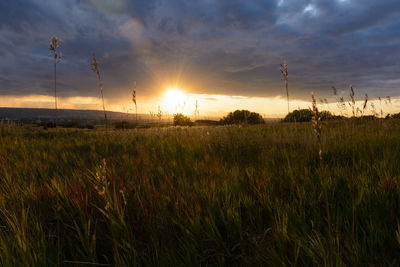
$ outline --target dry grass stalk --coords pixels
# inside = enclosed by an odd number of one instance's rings
[[[316,135],[319,149],[319,159],[322,160],[322,148],[321,135],[322,129],[320,113],[319,113],[316,101],[314,96],[314,92],[312,92],[312,109],[313,113],[312,122],[313,128]]]
[[[333,86],[332,85],[333,95],[337,95],[337,90],[335,86]]]
[[[137,110],[136,94],[136,80],[133,85],[132,98],[133,103],[135,104],[136,116],[136,124],[138,123]]]
[[[103,84],[100,73],[97,59],[96,58],[95,53],[92,53],[92,62],[90,63],[92,67],[92,70],[96,73],[99,83],[99,88],[101,92],[102,99],[102,103],[105,120],[106,134],[108,134],[108,124],[106,111],[105,106],[103,91]]]
[[[376,108],[374,102],[371,102],[370,107],[371,105],[371,110],[374,116],[377,116]]]
[[[151,111],[149,111],[150,116],[151,118],[151,122],[153,122],[155,115],[155,113]]]
[[[199,100],[196,100],[195,109],[195,120],[198,120],[199,118],[198,102],[198,101]]]
[[[99,68],[99,64],[96,57],[94,51],[92,54],[92,62],[90,62],[91,67],[92,65],[92,70],[96,73],[99,83],[99,88],[101,93],[103,110],[104,114],[105,122],[105,136],[107,153],[110,158],[109,159],[110,164],[111,176],[112,178],[113,167],[111,153],[110,148],[110,144],[108,130],[108,126],[107,113],[106,113],[104,97],[103,90],[103,84],[100,73]],[[113,184],[114,186],[115,184],[115,180],[112,180]],[[105,171],[106,167],[104,167]]]
[[[390,108],[389,115],[389,117],[392,112],[392,106],[391,97],[390,96],[386,96],[386,101],[387,99],[388,104],[390,104]]]
[[[62,53],[57,51],[62,41],[62,40],[56,37],[56,36],[52,36],[50,44],[49,47],[50,53],[50,57],[52,58],[54,65],[54,87],[55,107],[55,124],[57,128],[58,120],[58,116],[57,97],[57,78],[56,80],[57,64],[61,61],[62,55]]]
[[[346,113],[343,113],[347,110],[346,105],[346,104],[343,97],[340,97],[338,102],[337,103],[338,110],[339,108],[341,112],[341,115],[345,115],[343,114],[347,115],[347,111]]]
[[[365,110],[367,106],[368,100],[368,94],[365,94],[365,98],[363,106],[362,115],[364,115]]]
[[[350,106],[352,107],[352,112],[354,118],[356,114],[355,107],[355,95],[354,90],[351,84],[350,86],[350,94],[351,102]]]
[[[288,111],[288,113],[290,113],[289,100],[288,83],[288,69],[286,61],[286,59],[283,64],[280,64],[281,68],[280,67],[280,72],[281,72],[285,81],[287,97]]]
[[[160,107],[160,105],[158,105],[158,111],[156,116],[158,117],[159,125],[160,126],[162,118],[163,113]]]
[[[57,50],[60,46],[62,40],[58,38],[54,35],[51,39],[49,46],[49,50],[51,51],[49,55],[53,61],[54,65],[54,86],[55,108],[55,126],[57,129],[58,123],[58,115],[57,96],[57,76],[56,78],[57,70],[57,64],[61,61],[62,57],[62,53]],[[60,235],[60,223],[58,219],[57,221],[57,236],[59,237]],[[58,237],[57,245],[58,249],[61,247],[60,241],[60,237],[59,239]],[[60,259],[58,256],[57,261],[58,259],[58,265],[60,265]],[[59,205],[59,197],[57,197],[57,205]]]
[[[110,183],[109,182],[107,179],[107,169],[106,160],[104,157],[103,159],[99,169],[102,171],[100,172],[96,172],[95,174],[96,182],[99,184],[94,186],[95,189],[100,196],[104,196],[106,192],[108,189]]]

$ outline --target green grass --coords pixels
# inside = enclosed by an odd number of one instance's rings
[[[323,124],[322,139],[324,154],[321,163],[318,157],[318,149],[311,124],[286,124],[280,123],[249,127],[209,127],[142,129],[111,132],[108,152],[104,134],[99,131],[52,129],[47,131],[36,128],[1,127],[0,152],[0,262],[2,266],[94,266],[87,263],[133,266],[222,266],[228,265],[265,266],[333,266],[400,265],[400,120],[364,122],[331,122]]]

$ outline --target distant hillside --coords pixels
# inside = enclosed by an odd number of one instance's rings
[[[33,108],[0,108],[0,120],[28,121],[52,121],[55,116],[55,109]],[[85,110],[63,109],[58,109],[58,115],[59,121],[69,121],[92,122],[100,122],[104,120],[104,115],[103,111],[97,110]],[[106,111],[107,116],[110,121],[124,120],[135,120],[136,118],[135,114],[130,114],[119,112]],[[138,114],[138,119],[142,120],[151,118],[150,116],[145,114]]]
[[[53,121],[55,117],[55,109],[37,108],[0,108],[0,120],[7,120],[27,122],[44,122]],[[86,110],[64,109],[58,109],[58,116],[59,122],[66,122],[74,121],[83,123],[102,124],[104,123],[104,114],[102,110]],[[137,116],[133,113],[128,113],[107,111],[107,117],[110,122],[121,121],[135,121]],[[150,114],[138,114],[139,123],[148,122],[157,122],[158,120],[154,115],[152,118]],[[221,117],[213,116],[204,116],[199,120],[211,120],[218,121]],[[163,114],[162,121],[172,121],[172,113],[169,117]],[[265,122],[274,122],[279,121],[279,119],[265,118]]]

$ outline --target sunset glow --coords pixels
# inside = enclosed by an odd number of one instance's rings
[[[174,87],[169,89],[165,92],[163,102],[163,106],[166,110],[167,112],[172,113],[183,113],[188,100],[188,98],[185,93],[184,93],[177,88]]]

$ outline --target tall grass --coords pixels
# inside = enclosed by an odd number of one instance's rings
[[[110,137],[110,150],[113,156],[113,164],[104,161],[108,154],[103,131],[86,132],[74,130],[58,131],[3,126],[0,130],[2,141],[0,145],[0,265],[5,266],[55,266],[60,258],[61,265],[82,266],[105,264],[116,266],[216,266],[220,265],[251,266],[344,266],[399,265],[400,171],[398,167],[400,156],[400,121],[394,120],[354,122],[353,139],[349,140],[349,129],[343,127],[342,121],[324,123],[323,159],[319,160],[315,134],[309,124],[274,124],[252,127],[215,127],[140,129],[135,132],[115,131]],[[60,221],[60,231],[57,235],[56,221]]]
[[[312,121],[313,128],[316,136],[319,150],[318,153],[320,160],[322,160],[322,154],[323,152],[322,147],[321,136],[322,130],[320,113],[319,112],[316,101],[314,96],[314,92],[312,92],[312,110],[313,114]]]
[[[62,57],[62,53],[58,51],[60,45],[62,41],[62,40],[54,36],[51,39],[49,47],[50,52],[50,56],[53,62],[54,66],[54,90],[55,110],[55,124],[57,128],[58,120],[58,115],[57,96],[57,64],[61,62]]]
[[[105,105],[103,89],[103,82],[101,77],[99,68],[99,64],[96,57],[94,51],[92,54],[92,60],[90,64],[92,68],[92,69],[96,74],[99,84],[99,86],[98,84],[101,93],[102,101],[102,107],[103,109],[105,122],[106,136],[108,139],[108,123],[106,110]]]
[[[136,124],[138,124],[138,118],[137,109],[136,94],[136,88],[137,84],[138,83],[134,82],[133,87],[132,96],[132,100],[135,106],[136,120]]]
[[[352,111],[352,116],[355,117],[356,117],[357,113],[356,115],[356,108],[355,93],[352,85],[350,85],[350,94],[349,94],[351,102],[349,102],[350,107],[351,105]]]
[[[199,110],[198,105],[198,101],[196,98],[195,107],[195,112],[194,113],[195,117],[195,121],[199,119]]]
[[[283,64],[280,64],[280,71],[282,74],[285,81],[285,85],[287,97],[288,113],[290,113],[289,100],[288,82],[288,69],[286,61],[286,59]]]

